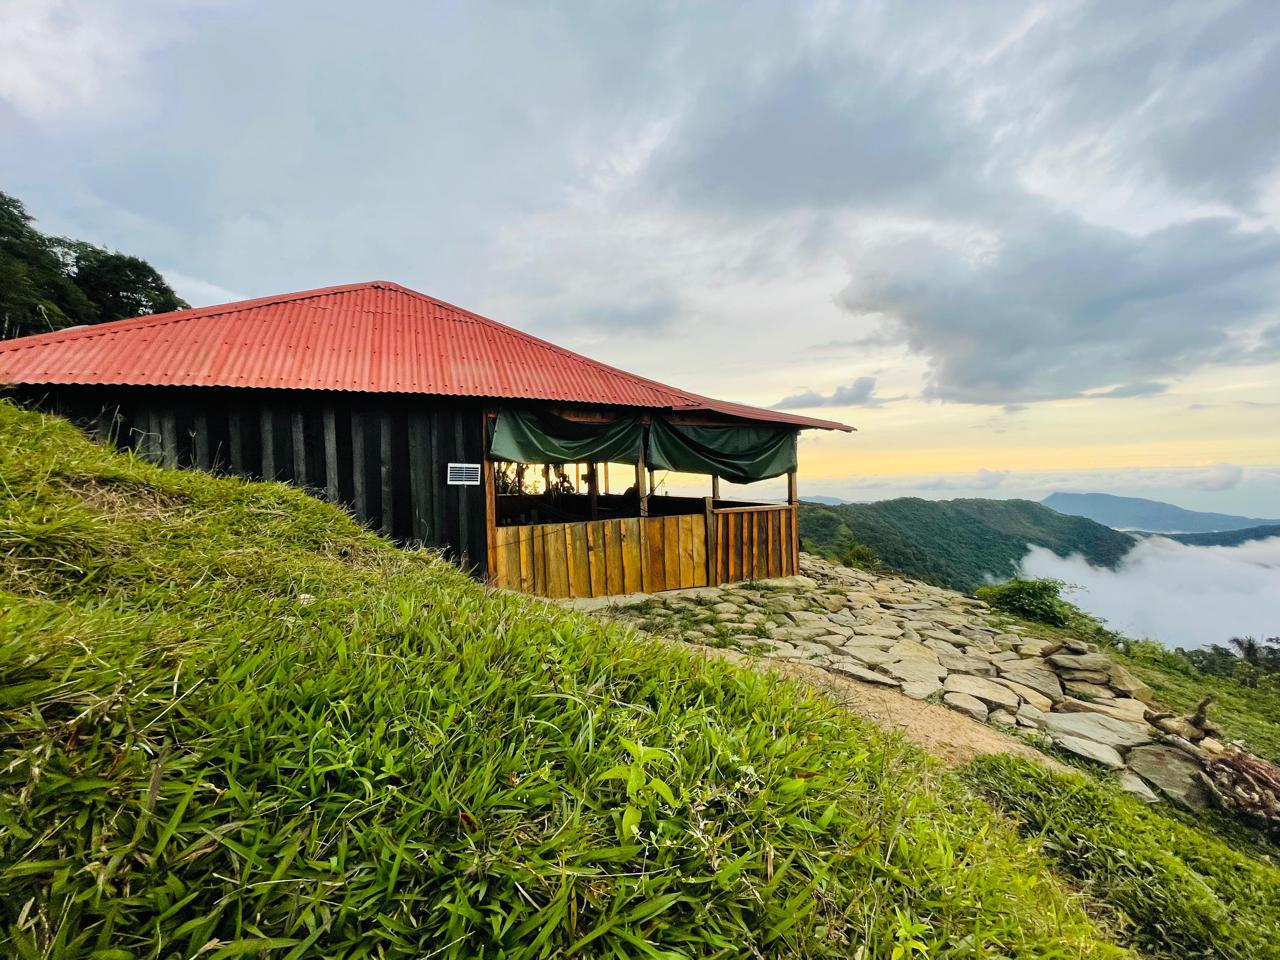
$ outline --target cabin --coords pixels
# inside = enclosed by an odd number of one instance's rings
[[[350,511],[356,518],[398,542],[431,546],[498,587],[552,597],[592,597],[665,590],[790,575],[798,570],[797,435],[802,429],[851,430],[847,425],[712,399],[636,376],[394,283],[378,280],[50,332],[0,343],[0,384],[15,401],[66,416],[98,436],[159,463],[296,484]],[[747,484],[785,475],[789,479],[786,503],[722,500],[720,482]],[[655,495],[658,472],[705,475],[709,480],[704,497]]]

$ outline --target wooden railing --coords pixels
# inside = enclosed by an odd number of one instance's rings
[[[504,526],[493,529],[490,577],[495,586],[550,597],[593,597],[688,588],[744,580],[787,576],[798,571],[796,509],[793,505],[720,507],[707,500],[703,515],[639,517],[578,522]]]
[[[796,530],[796,505],[786,504],[761,506],[714,508],[708,512],[708,527],[711,532],[711,547],[709,551],[713,564],[710,576],[716,584],[788,576],[798,573],[798,538]]]

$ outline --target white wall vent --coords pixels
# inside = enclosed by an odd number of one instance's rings
[[[481,481],[481,465],[477,463],[447,463],[447,485],[479,485]]]

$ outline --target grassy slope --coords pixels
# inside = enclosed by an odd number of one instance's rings
[[[492,594],[428,554],[394,550],[335,511],[287,487],[160,470],[87,443],[66,424],[0,406],[0,751],[0,953],[29,957],[229,956],[829,956],[1064,957],[1114,956],[1075,900],[1055,884],[1038,855],[959,784],[900,742],[787,684],[639,642],[611,627],[516,597]]]
[[[801,535],[807,548],[837,559],[853,544],[868,545],[887,566],[904,574],[959,590],[971,591],[991,578],[1002,580],[1015,575],[1029,543],[1043,546],[1062,556],[1078,552],[1096,565],[1114,566],[1134,544],[1131,537],[1083,518],[1065,516],[1031,501],[978,499],[943,501],[903,498],[875,503],[827,506],[803,504],[800,512]]]
[[[1280,870],[1272,863],[1237,850],[1194,823],[1183,823],[1161,808],[1148,808],[1113,785],[1074,774],[1060,774],[1013,756],[983,757],[971,762],[965,775],[971,784],[1017,820],[1025,832],[1042,840],[1046,851],[1060,867],[1087,884],[1091,892],[1112,906],[1128,935],[1146,956],[1180,960],[1189,957],[1210,957],[1225,960],[1263,960],[1280,956]]]

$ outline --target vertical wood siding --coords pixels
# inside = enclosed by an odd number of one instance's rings
[[[158,463],[292,483],[348,509],[359,521],[397,541],[436,547],[466,568],[485,573],[484,486],[447,486],[444,480],[448,461],[483,463],[484,444],[482,410],[479,403],[418,396],[246,389],[61,387],[25,390],[16,400],[67,416],[100,437]]]

